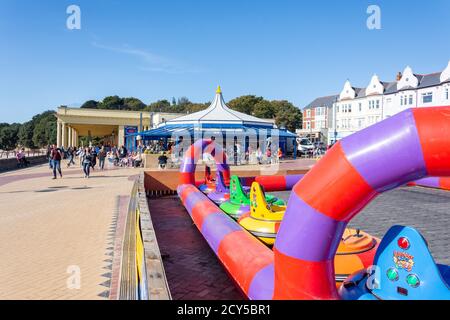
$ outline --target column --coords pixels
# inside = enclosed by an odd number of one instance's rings
[[[62,135],[61,128],[61,123],[58,119],[57,124],[57,142],[56,142],[58,147],[61,146],[61,139],[62,141],[61,133]]]
[[[68,142],[66,147],[72,146],[72,129],[69,125],[68,127],[68,138],[67,140]]]
[[[73,130],[72,137],[73,135],[73,144],[72,142],[73,147],[77,147],[77,142],[78,144],[77,137],[77,131],[75,129],[71,129]]]
[[[123,144],[124,146],[125,141],[124,137],[125,135],[124,126],[120,125],[122,126],[119,126],[118,131],[118,147],[122,146]]]
[[[62,127],[61,144],[58,146],[63,146],[65,148],[67,147],[66,134],[67,128],[65,122],[62,122]]]

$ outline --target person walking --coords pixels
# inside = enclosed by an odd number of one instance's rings
[[[106,148],[102,146],[98,153],[99,164],[100,170],[104,170],[105,161],[107,154],[105,149]]]
[[[53,147],[52,145],[48,145],[46,155],[47,160],[48,158],[49,169],[53,169],[51,153]]]
[[[83,171],[85,175],[85,178],[89,178],[90,174],[90,170],[92,161],[92,157],[90,148],[85,147],[84,151],[82,154],[82,159]]]
[[[73,147],[69,147],[67,151],[67,153],[69,161],[67,165],[68,169],[69,168],[71,164],[75,165],[74,159],[75,153],[75,149]]]
[[[57,170],[59,174],[62,179],[61,160],[63,157],[61,150],[55,145],[54,145],[51,152],[52,163],[53,171],[53,179],[57,179]]]
[[[97,152],[95,147],[91,149],[91,166],[92,170],[95,170],[95,168],[97,161]]]

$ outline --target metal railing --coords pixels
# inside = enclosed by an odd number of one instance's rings
[[[25,151],[25,156],[28,157],[41,156],[46,154],[46,150],[42,149],[37,149],[35,150],[29,150]],[[16,156],[17,151],[16,150],[8,151],[4,150],[0,150],[0,159],[4,159],[15,158]]]
[[[167,300],[171,299],[169,288],[167,281],[161,256],[149,210],[144,185],[144,173],[141,173],[138,180],[134,184],[132,191],[129,205],[123,245],[122,254],[119,296],[119,300]]]

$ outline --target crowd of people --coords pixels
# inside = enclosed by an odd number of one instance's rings
[[[97,164],[99,170],[102,171],[106,168],[119,167],[140,167],[142,164],[142,153],[140,149],[135,152],[129,152],[125,146],[118,147],[114,146],[102,146],[104,145],[85,147],[69,147],[65,150],[64,147],[58,147],[55,145],[50,145],[47,149],[47,156],[49,167],[53,173],[53,179],[57,179],[58,174],[62,178],[61,160],[66,159],[67,161],[67,168],[78,165],[77,164],[74,159],[78,158],[78,164],[82,169],[85,178],[89,178],[92,170],[96,170]]]

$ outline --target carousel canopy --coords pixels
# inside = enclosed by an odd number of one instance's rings
[[[150,140],[188,135],[193,136],[201,131],[203,135],[223,135],[248,136],[254,134],[258,136],[270,136],[277,135],[281,138],[295,138],[296,135],[284,129],[277,129],[275,125],[271,122],[230,109],[225,103],[219,86],[216,92],[215,98],[211,105],[206,109],[201,111],[176,118],[159,125],[157,128],[129,135],[130,137],[139,135],[143,140]]]
[[[170,120],[165,123],[166,125],[179,124],[218,124],[216,123],[225,124],[257,125],[263,127],[273,128],[275,126],[272,122],[249,115],[230,109],[226,104],[223,98],[221,89],[219,85],[213,102],[207,109]]]

